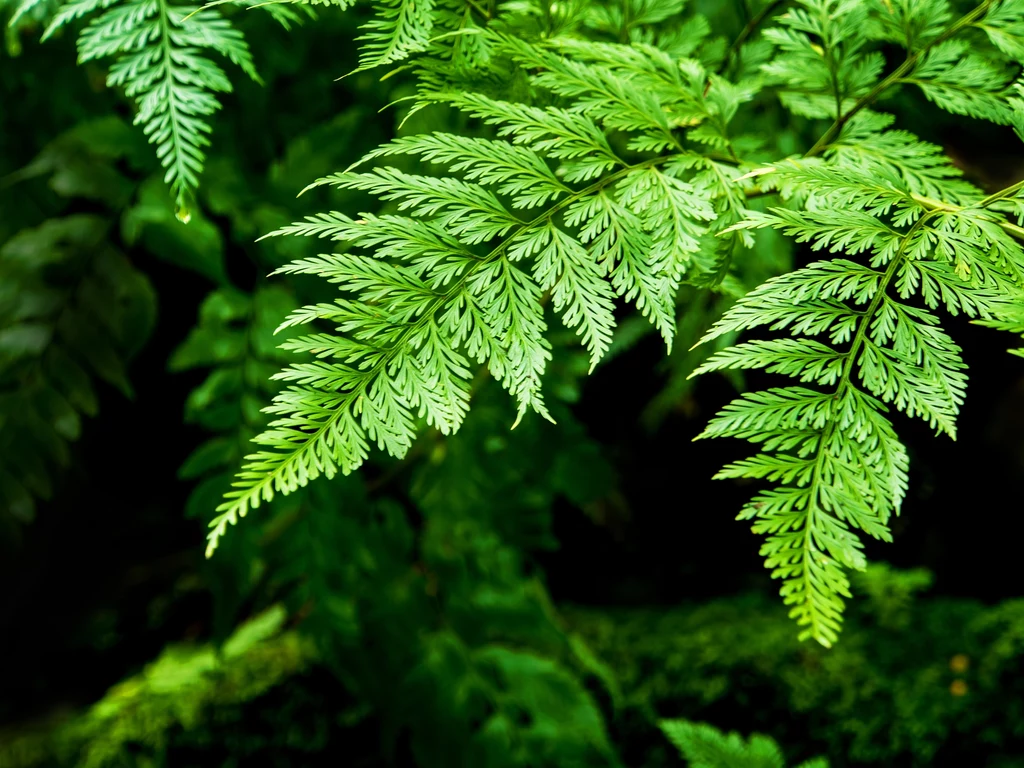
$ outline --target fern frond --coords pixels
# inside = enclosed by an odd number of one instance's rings
[[[355,189],[369,192],[385,201],[397,201],[399,210],[408,212],[415,217],[433,218],[438,224],[469,244],[476,244],[505,235],[523,223],[508,211],[494,194],[478,185],[469,184],[454,178],[439,178],[407,174],[391,167],[383,167],[361,174],[348,172],[327,177],[318,181],[316,185],[328,185],[341,189]]]
[[[1024,5],[1018,0],[999,0],[990,4],[984,17],[974,23],[975,27],[982,30],[992,44],[1012,62],[1021,62],[1024,58]]]
[[[610,131],[618,130],[640,134],[633,141],[633,148],[649,151],[660,151],[670,148],[682,149],[682,145],[672,133],[666,110],[656,94],[632,87],[630,78],[617,75],[614,71],[599,65],[585,64],[566,57],[555,55],[516,38],[502,36],[498,50],[507,51],[519,66],[539,72],[531,77],[536,85],[573,101],[575,110],[590,117]]]
[[[900,174],[884,172],[878,167],[873,174],[862,169],[842,168],[841,172],[827,164],[815,159],[781,161],[765,167],[775,169],[778,174],[766,173],[759,177],[762,183],[777,184],[784,198],[795,197],[797,192],[804,198],[811,198],[806,207],[812,209],[822,209],[862,211],[872,217],[892,213],[895,226],[903,226],[916,220],[924,209],[908,190]]]
[[[570,188],[556,177],[549,167],[537,153],[523,147],[511,146],[506,142],[459,136],[451,134],[424,134],[399,138],[367,154],[362,162],[382,157],[401,155],[417,156],[432,163],[447,165],[450,172],[463,174],[465,179],[490,187],[495,187],[498,194],[511,197],[513,206],[522,209],[540,206],[571,192]]]
[[[932,42],[942,34],[952,18],[952,13],[947,0],[888,0],[890,1],[870,4],[872,12],[869,17],[869,33],[871,38],[899,44],[909,52],[917,52]]]
[[[762,368],[771,373],[783,374],[807,382],[811,381],[820,385],[830,385],[835,383],[841,374],[844,358],[832,348],[814,340],[777,339],[747,342],[730,347],[712,356],[693,372],[694,376],[713,371]]]
[[[142,126],[165,170],[164,180],[174,196],[179,218],[189,219],[189,198],[199,183],[211,130],[208,119],[219,106],[214,94],[230,92],[233,88],[222,68],[202,53],[213,49],[243,70],[250,77],[259,82],[247,44],[240,33],[213,8],[192,16],[196,7],[172,5],[168,0],[73,0],[57,13],[43,37],[82,17],[102,11],[81,33],[78,40],[79,62],[115,57],[107,81],[110,87],[121,87],[139,108],[134,122]]]
[[[892,126],[893,118],[870,110],[894,85],[913,84],[941,109],[1024,129],[1024,102],[1016,60],[1020,0],[986,0],[955,21],[945,0],[798,0],[751,46],[706,39],[706,21],[660,23],[681,10],[675,0],[630,0],[620,8],[507,4],[499,10],[426,0],[386,0],[365,30],[361,70],[429,52],[409,68],[420,79],[413,112],[439,102],[478,122],[470,136],[439,132],[397,137],[346,169],[312,183],[374,197],[367,210],[316,214],[270,234],[336,241],[340,251],[303,258],[278,270],[281,274],[317,276],[339,290],[336,298],[291,311],[278,330],[315,326],[285,340],[281,351],[304,356],[272,377],[285,387],[265,410],[271,419],[213,520],[208,552],[247,511],[323,476],[354,472],[376,448],[404,458],[425,424],[449,436],[466,420],[476,367],[488,371],[516,402],[517,423],[531,410],[550,419],[542,383],[555,350],[548,329],[555,315],[574,333],[594,368],[612,348],[619,302],[630,302],[671,347],[677,333],[677,295],[684,284],[739,298],[726,313],[694,311],[679,334],[696,339],[709,316],[719,318],[703,336],[718,349],[677,365],[675,379],[716,371],[761,370],[793,379],[792,385],[744,394],[713,418],[700,437],[738,437],[758,446],[754,456],[729,464],[716,476],[768,482],[739,514],[766,538],[761,551],[805,637],[830,645],[840,631],[849,570],[865,566],[861,533],[885,541],[908,487],[908,456],[889,419],[898,410],[954,438],[967,381],[959,347],[941,327],[937,309],[1019,333],[1024,264],[1020,244],[1024,211],[1018,188],[986,196],[966,181],[940,148]],[[802,159],[780,160],[804,140],[800,127],[778,122],[763,93],[776,96],[790,113],[830,123]],[[792,272],[783,235],[827,258]],[[733,118],[767,115],[770,136],[736,134]],[[887,69],[880,41],[906,49],[903,62]],[[121,41],[104,48],[95,34],[94,54],[127,55]],[[130,45],[148,47],[145,29],[127,15],[121,25],[141,30]],[[775,335],[724,346],[757,327]],[[106,0],[73,0],[97,11]],[[780,197],[767,207],[752,198]],[[740,72],[738,83],[718,73]],[[223,90],[215,77],[205,90]]]
[[[315,477],[354,470],[365,460],[371,442],[399,458],[410,448],[420,418],[446,435],[457,430],[466,414],[472,363],[484,365],[516,400],[520,419],[530,409],[548,417],[540,382],[551,353],[541,295],[550,295],[552,310],[577,334],[595,366],[611,346],[616,297],[635,303],[670,344],[675,326],[674,296],[715,213],[709,195],[684,177],[693,173],[683,154],[628,163],[616,154],[593,116],[603,114],[598,103],[583,112],[502,102],[475,94],[433,93],[427,98],[446,101],[496,127],[497,140],[435,134],[403,137],[370,153],[360,164],[404,154],[447,169],[448,176],[426,177],[384,166],[328,176],[314,184],[366,191],[396,207],[403,215],[363,214],[357,219],[336,213],[311,218],[275,232],[331,238],[363,252],[319,256],[284,267],[283,272],[317,274],[338,285],[347,297],[295,312],[281,327],[313,321],[329,322],[345,339],[332,344],[320,333],[290,343],[290,349],[313,351],[321,361],[290,366],[279,377],[292,383],[267,410],[278,417],[257,441],[265,449],[250,456],[211,533],[211,551],[227,525],[276,493],[289,493]],[[643,134],[648,126],[625,122],[614,129]]]
[[[878,80],[884,63],[881,54],[864,50],[868,40],[868,4],[854,0],[801,0],[796,6],[778,19],[782,26],[765,30],[764,37],[777,47],[780,53],[762,67],[768,82],[781,86],[780,100],[794,113],[815,118],[836,118],[856,99],[865,95]]]
[[[684,128],[691,140],[720,149],[729,149],[729,139],[725,129],[740,105],[754,97],[750,88],[738,86],[711,72],[695,60],[675,58],[664,51],[649,45],[637,44],[630,46],[557,38],[550,45],[563,56],[546,55],[516,58],[532,66],[545,66],[546,72],[535,81],[564,96],[572,97],[583,94],[601,94],[605,111],[622,115],[623,88],[628,89],[625,100],[633,111],[640,110],[632,119],[637,128],[647,127],[649,137],[632,142],[634,148],[656,151],[664,146],[678,146],[674,138],[665,132],[665,119],[670,128]],[[574,64],[552,65],[567,58]],[[638,100],[637,93],[644,94],[645,104]]]
[[[843,259],[817,263],[771,280],[738,301],[701,341],[761,326],[809,337],[748,342],[713,355],[694,375],[713,370],[762,368],[832,390],[790,387],[745,395],[723,410],[699,437],[735,436],[762,445],[762,454],[725,467],[717,477],[766,479],[779,485],[756,495],[739,516],[754,521],[753,531],[769,536],[761,551],[774,577],[784,580],[781,592],[806,637],[830,646],[841,627],[842,598],[850,595],[845,569],[863,569],[862,545],[853,530],[888,541],[888,519],[898,511],[907,486],[907,455],[885,414],[887,403],[953,437],[967,382],[959,349],[931,313],[905,301],[920,294],[930,307],[944,303],[955,311],[993,317],[1002,291],[1022,296],[1024,254],[982,200],[965,207],[927,200],[901,189],[898,181],[886,183],[825,164],[804,162],[777,165],[785,186],[804,181],[815,189],[810,210],[775,209],[751,217],[740,226],[772,227],[814,243],[814,247],[870,254],[869,266]]]
[[[898,176],[909,192],[930,197],[962,202],[981,198],[978,190],[962,179],[962,173],[943,152],[942,148],[924,141],[909,132],[901,130],[886,130],[893,122],[893,116],[864,110],[845,125],[838,138],[823,154],[831,165],[857,172],[866,172],[884,177]]]
[[[509,139],[513,144],[524,144],[537,153],[561,162],[562,178],[566,183],[588,181],[613,168],[625,164],[612,150],[605,135],[592,121],[577,113],[554,107],[542,108],[508,102],[500,102],[481,94],[469,93],[427,93],[426,98],[451,104],[472,117],[483,120],[486,125],[496,126],[498,137]]]

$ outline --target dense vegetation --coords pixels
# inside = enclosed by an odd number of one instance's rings
[[[0,605],[0,766],[284,765],[612,767],[1024,766],[1024,612],[1013,523],[1024,454],[1024,272],[1024,2],[923,0],[513,0],[223,1],[200,8],[163,0],[0,0],[6,45],[0,56],[0,568],[6,587]]]

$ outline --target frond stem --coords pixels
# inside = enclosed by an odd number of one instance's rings
[[[803,157],[812,157],[821,153],[837,136],[842,129],[855,115],[875,101],[881,93],[904,78],[915,67],[922,55],[932,48],[956,35],[986,13],[995,0],[986,0],[956,21],[938,36],[924,45],[920,49],[909,54],[900,66],[877,84],[865,95],[859,98],[851,109],[844,114],[839,114],[833,123]]]
[[[996,201],[1013,196],[1018,192],[1024,188],[1024,179],[1003,189],[991,194],[985,198],[979,203],[979,207],[986,207]]]
[[[751,16],[736,38],[732,42],[716,72],[719,76],[727,69],[734,56],[738,56],[742,46],[769,16],[789,1],[787,0],[772,0],[755,15]]]
[[[1018,183],[992,194],[975,204],[967,206],[960,206],[912,193],[911,198],[930,210],[951,213],[959,213],[969,209],[985,208],[992,203],[1010,196],[1020,189],[1024,188],[1024,181]],[[979,217],[997,224],[1001,228],[1013,237],[1024,240],[1024,227],[1012,223],[1001,217],[997,218]]]

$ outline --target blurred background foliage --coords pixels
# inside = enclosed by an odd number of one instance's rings
[[[669,358],[641,324],[624,323],[609,360],[583,388],[586,355],[557,354],[547,382],[557,427],[531,417],[509,432],[515,414],[492,382],[478,382],[473,412],[457,436],[426,433],[403,462],[376,456],[364,472],[275,500],[227,535],[215,559],[201,558],[204,526],[264,415],[282,353],[272,329],[291,308],[324,298],[322,281],[265,276],[287,260],[315,254],[320,243],[296,238],[256,242],[260,235],[318,209],[361,210],[362,197],[316,190],[296,199],[296,191],[394,135],[404,111],[385,107],[408,93],[408,82],[364,72],[335,81],[355,67],[358,12],[328,13],[285,34],[269,15],[228,10],[253,46],[264,85],[239,81],[214,119],[214,141],[192,220],[178,223],[146,141],[95,65],[77,66],[68,36],[40,45],[32,17],[8,32],[0,58],[0,580],[0,768],[39,766],[397,765],[430,768],[669,766],[683,763],[657,722],[674,717],[772,737],[790,766],[826,754],[831,766],[1024,766],[1024,600],[1020,600],[1020,539],[1007,533],[1018,508],[1024,461],[1024,374],[1004,363],[999,340],[963,324],[957,329],[974,365],[960,442],[938,445],[925,429],[907,424],[914,488],[887,555],[897,567],[875,566],[862,577],[844,638],[833,651],[799,644],[750,541],[732,520],[744,490],[709,481],[727,448],[690,445],[705,418],[733,395],[735,379],[706,379],[696,395],[686,377],[699,361],[682,353],[722,308],[723,296],[694,292],[681,297],[681,337]],[[1006,135],[967,120],[939,121],[908,94],[886,107],[924,138],[943,144],[977,183],[992,189],[1020,176],[1024,164]],[[783,240],[766,235],[750,286],[801,259]],[[411,116],[403,132],[453,126],[450,113],[430,109]],[[726,4],[705,3],[702,12],[728,16]],[[965,510],[979,523],[966,531]]]

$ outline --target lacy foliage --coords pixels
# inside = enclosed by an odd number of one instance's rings
[[[895,125],[883,99],[903,87],[950,114],[1024,130],[1020,61],[1024,48],[1024,1],[986,0],[959,17],[945,0],[799,0],[774,17],[770,3],[730,46],[706,19],[675,0],[558,4],[392,0],[377,3],[361,38],[360,69],[400,63],[417,85],[410,114],[447,110],[460,130],[403,134],[312,185],[337,190],[360,207],[318,213],[271,234],[329,240],[334,251],[290,262],[278,274],[316,276],[336,287],[337,297],[294,310],[280,326],[293,330],[281,346],[295,360],[274,376],[284,386],[266,409],[271,417],[212,522],[209,550],[250,509],[325,477],[356,471],[375,448],[402,459],[425,428],[453,435],[470,412],[475,378],[486,371],[510,394],[519,416],[551,417],[544,378],[566,345],[552,326],[559,321],[578,339],[594,369],[636,327],[628,313],[644,318],[669,346],[721,311],[680,297],[708,293],[739,299],[704,332],[702,342],[717,341],[716,354],[693,353],[692,374],[759,369],[794,380],[791,384],[745,393],[714,418],[700,437],[739,437],[758,446],[755,456],[728,465],[717,476],[759,481],[765,486],[739,514],[766,538],[761,551],[805,637],[830,645],[838,637],[849,571],[864,568],[861,534],[886,541],[909,484],[908,458],[891,419],[898,410],[953,438],[968,379],[961,351],[943,327],[944,316],[961,316],[998,329],[1024,334],[1021,184],[986,195],[965,179],[940,148]],[[216,94],[230,90],[229,80],[206,52],[218,52],[256,78],[248,47],[215,8],[196,14],[162,0],[76,0],[59,8],[49,31],[91,14],[78,42],[82,61],[112,57],[109,80],[133,98],[180,207],[198,183]],[[793,271],[787,258],[764,258],[765,244],[803,243],[823,258]]]

